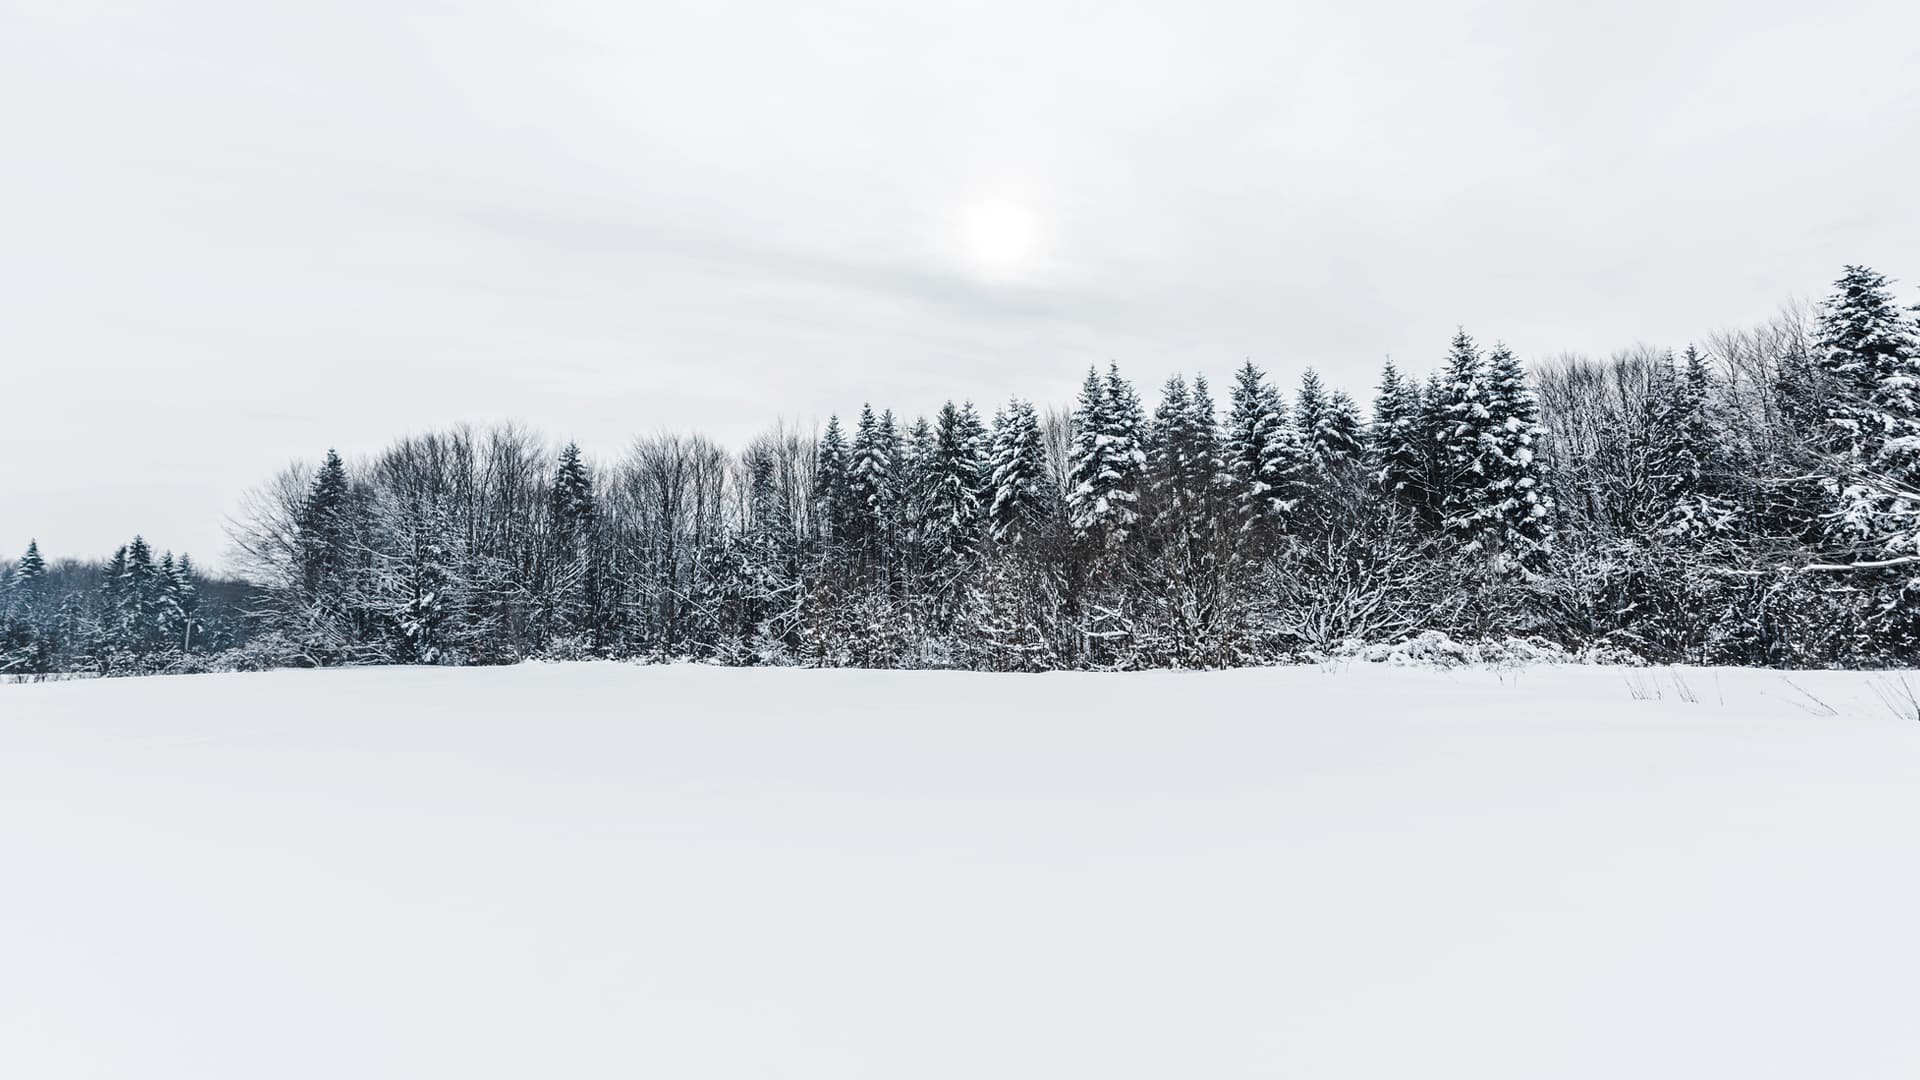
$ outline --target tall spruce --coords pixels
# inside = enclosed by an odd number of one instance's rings
[[[1441,461],[1439,500],[1444,526],[1466,551],[1488,553],[1499,525],[1496,508],[1501,499],[1496,487],[1494,416],[1490,409],[1483,360],[1472,338],[1462,329],[1454,336],[1441,386],[1441,398],[1436,404],[1440,424],[1438,453]]]
[[[1542,483],[1538,446],[1545,433],[1540,425],[1537,401],[1517,356],[1502,343],[1489,354],[1486,375],[1486,399],[1489,419],[1483,463],[1489,525],[1487,532],[1496,569],[1506,573],[1537,573],[1546,567],[1551,547],[1553,502]]]
[[[1138,396],[1120,374],[1114,363],[1104,380],[1096,369],[1090,368],[1073,418],[1074,442],[1070,456],[1068,497],[1069,522],[1079,536],[1109,545],[1125,542],[1139,519],[1138,502],[1145,461],[1140,441],[1142,418]]]
[[[1303,456],[1288,420],[1287,408],[1277,389],[1267,382],[1264,373],[1249,360],[1237,369],[1225,434],[1225,470],[1231,490],[1231,499],[1245,529],[1265,533],[1283,530],[1303,491]]]
[[[1367,462],[1370,476],[1377,489],[1399,502],[1416,507],[1424,504],[1427,475],[1426,451],[1421,432],[1420,416],[1422,404],[1417,384],[1400,374],[1389,359],[1384,365],[1375,400],[1375,409],[1367,446]]]
[[[969,409],[963,410],[949,401],[938,412],[934,427],[935,442],[927,506],[928,548],[940,566],[950,567],[974,550],[982,515],[980,480],[983,470],[979,454],[978,426]]]
[[[1043,518],[1050,489],[1039,417],[1032,404],[1016,396],[996,416],[992,435],[990,520],[993,539],[1004,544],[1018,544],[1034,535]]]

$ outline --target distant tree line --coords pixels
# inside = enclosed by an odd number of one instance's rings
[[[36,543],[30,541],[23,555],[0,571],[0,676],[31,676],[55,673],[131,674],[212,669],[236,664],[235,648],[246,640],[252,625],[246,614],[251,588],[242,582],[202,576],[187,555],[157,554],[138,535],[103,564],[45,560]]]
[[[1369,411],[1307,371],[1288,394],[1251,362],[1235,371],[1220,403],[1206,379],[1170,378],[1151,411],[1117,366],[1089,372],[1071,411],[1044,411],[1016,397],[985,416],[967,402],[912,421],[869,405],[813,434],[778,426],[734,454],[699,436],[644,436],[618,461],[592,463],[571,443],[555,454],[522,428],[458,429],[403,439],[370,460],[290,468],[255,494],[233,534],[249,587],[245,644],[227,614],[199,640],[240,648],[247,664],[503,663],[531,657],[689,657],[725,663],[1023,670],[1233,666],[1294,660],[1435,631],[1468,641],[1515,637],[1662,662],[1789,666],[1914,664],[1920,644],[1920,327],[1880,274],[1849,266],[1825,303],[1670,354],[1642,348],[1601,361],[1562,357],[1528,375],[1510,350],[1456,334],[1438,368],[1423,380],[1386,365]],[[37,551],[6,573],[6,640],[116,642],[58,648],[56,663],[102,666],[101,655],[195,647],[171,600],[129,600],[191,570],[133,572],[131,545],[66,617],[46,601]]]

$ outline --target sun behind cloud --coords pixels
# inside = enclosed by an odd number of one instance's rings
[[[1025,205],[1005,199],[989,199],[977,202],[967,208],[961,222],[961,248],[971,269],[982,277],[999,281],[1017,280],[1031,275],[1036,268],[1041,236],[1039,216]]]

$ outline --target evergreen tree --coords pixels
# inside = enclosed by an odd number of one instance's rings
[[[1656,386],[1658,412],[1655,430],[1658,441],[1651,469],[1658,489],[1659,515],[1655,528],[1662,534],[1699,540],[1726,536],[1733,530],[1736,508],[1721,492],[1724,450],[1709,409],[1715,382],[1705,357],[1694,346],[1687,347],[1681,372],[1665,367]]]
[[[1367,450],[1369,472],[1378,490],[1407,505],[1418,507],[1424,503],[1427,474],[1426,450],[1421,432],[1421,400],[1417,383],[1402,377],[1389,359],[1383,368]]]
[[[905,439],[905,464],[901,472],[899,485],[901,534],[899,544],[910,565],[924,557],[927,548],[929,503],[937,475],[938,445],[933,426],[925,416],[916,418]]]
[[[199,615],[200,601],[195,569],[189,556],[183,552],[173,564],[173,571],[169,584],[170,605],[176,616],[175,632],[183,652],[192,650],[202,631]]]
[[[1310,368],[1304,371],[1294,410],[1296,436],[1316,474],[1323,478],[1343,478],[1360,455],[1361,422],[1356,404],[1343,392],[1328,393],[1316,372]]]
[[[1496,422],[1488,404],[1488,393],[1482,358],[1473,340],[1462,329],[1454,337],[1437,407],[1441,423],[1439,452],[1443,473],[1438,497],[1445,527],[1466,551],[1488,553],[1498,524],[1496,509],[1500,499],[1496,488],[1498,468],[1492,458],[1496,441],[1493,431]]]
[[[553,567],[550,602],[555,631],[567,635],[586,634],[594,646],[602,643],[605,635],[600,609],[603,572],[595,541],[598,507],[594,478],[575,443],[569,442],[561,452],[549,493]]]
[[[984,470],[980,458],[977,418],[969,419],[970,409],[962,410],[947,401],[938,414],[935,426],[935,447],[931,471],[927,515],[930,551],[940,566],[949,568],[973,551],[981,519],[980,478]]]
[[[1287,417],[1287,409],[1278,391],[1267,383],[1261,370],[1247,360],[1236,374],[1225,440],[1225,473],[1231,488],[1231,497],[1245,528],[1264,531],[1283,529],[1304,490],[1302,452]]]
[[[1827,412],[1825,445],[1830,453],[1831,487],[1836,497],[1835,532],[1840,538],[1878,548],[1881,554],[1916,555],[1920,495],[1914,490],[1920,479],[1920,339],[1910,318],[1894,303],[1888,279],[1864,266],[1847,266],[1820,318],[1816,363],[1833,391]]]
[[[119,595],[120,605],[118,615],[120,644],[138,654],[146,653],[158,640],[162,598],[159,573],[150,547],[141,536],[136,535],[126,549],[125,578]]]
[[[320,470],[315,476],[297,522],[299,575],[308,601],[316,600],[327,588],[329,578],[339,573],[347,561],[349,483],[343,462],[335,450],[329,449]]]
[[[1488,534],[1497,571],[1537,573],[1545,567],[1550,549],[1553,502],[1542,485],[1536,448],[1545,431],[1540,427],[1537,402],[1517,357],[1502,344],[1489,355],[1486,377],[1486,399],[1489,416],[1485,450],[1482,458]]]
[[[1212,525],[1213,502],[1221,470],[1218,430],[1211,399],[1202,379],[1191,392],[1184,378],[1175,374],[1163,387],[1162,400],[1154,415],[1147,446],[1148,473],[1156,507],[1155,524],[1165,533],[1198,537]]]
[[[836,414],[830,418],[817,448],[814,494],[823,536],[835,542],[845,542],[853,522],[853,500],[848,481],[849,456],[846,442],[838,419]]]
[[[561,453],[550,490],[549,513],[552,521],[556,552],[571,560],[580,556],[580,546],[596,515],[597,504],[592,474],[584,462],[578,444],[569,442]]]
[[[888,444],[889,439],[870,405],[865,405],[856,429],[847,474],[847,484],[852,518],[849,538],[871,557],[879,554],[885,523],[890,511],[888,500],[893,488],[893,465]]]
[[[1140,443],[1141,409],[1137,395],[1119,374],[1115,363],[1104,380],[1095,369],[1090,369],[1074,417],[1074,443],[1069,463],[1068,507],[1070,524],[1078,535],[1111,545],[1125,542],[1137,522],[1139,493],[1145,461]]]
[[[993,538],[1002,544],[1017,544],[1033,536],[1045,513],[1050,486],[1047,479],[1045,453],[1037,412],[1029,402],[1016,397],[997,415],[994,423],[990,461],[991,485],[990,519]]]
[[[27,549],[12,571],[15,586],[30,594],[39,588],[44,579],[46,571],[44,560],[37,546],[37,540],[30,540]]]

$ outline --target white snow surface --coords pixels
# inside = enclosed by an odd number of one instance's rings
[[[887,1078],[1915,1078],[1920,1072],[1920,725],[1880,700],[1898,675],[1579,668],[1432,671],[1369,667],[1111,675],[828,672],[582,664],[472,670],[369,669],[0,686],[0,1076],[12,1078]]]

